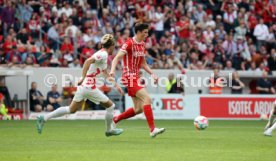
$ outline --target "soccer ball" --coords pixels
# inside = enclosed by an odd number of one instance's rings
[[[207,118],[204,116],[197,116],[194,120],[194,126],[199,130],[203,130],[207,128],[208,126],[208,118]]]

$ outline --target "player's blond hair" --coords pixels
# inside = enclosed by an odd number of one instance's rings
[[[115,45],[115,40],[113,36],[114,35],[109,34],[105,34],[101,39],[101,43],[103,47],[104,48],[108,48]]]

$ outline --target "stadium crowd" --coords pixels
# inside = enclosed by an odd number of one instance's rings
[[[101,47],[99,42],[102,35],[108,33],[115,35],[117,42],[117,49],[130,37],[134,35],[132,27],[136,22],[147,22],[150,26],[150,34],[146,41],[147,52],[146,59],[149,65],[155,69],[180,69],[187,68],[193,70],[200,70],[218,68],[228,70],[248,70],[252,71],[259,70],[276,71],[276,43],[275,39],[276,29],[276,0],[127,0],[42,0],[0,0],[0,64],[4,67],[17,67],[21,68],[30,67],[61,67],[80,68],[86,58],[90,56]],[[112,59],[114,55],[109,57],[109,64]]]

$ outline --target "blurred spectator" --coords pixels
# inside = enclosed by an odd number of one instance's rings
[[[236,41],[239,36],[242,40],[246,40],[246,36],[245,38],[247,31],[247,29],[246,29],[244,21],[240,21],[240,22],[239,26],[235,28],[235,39]]]
[[[11,118],[12,117],[8,115],[8,110],[5,105],[4,102],[4,96],[1,92],[0,94],[0,115],[2,115],[4,121],[5,120],[10,120]]]
[[[156,11],[154,16],[155,28],[155,32],[157,40],[159,41],[162,36],[163,36],[164,32],[164,12],[163,14],[161,6],[158,6],[157,9],[157,13]]]
[[[263,18],[260,18],[259,21],[259,23],[255,26],[254,31],[254,36],[256,37],[257,41],[257,50],[260,50],[261,45],[265,45],[266,44],[266,40],[267,40],[269,36],[269,32],[268,28],[266,24],[264,24],[264,22]]]
[[[234,94],[242,94],[242,91],[245,86],[243,82],[239,79],[239,76],[237,72],[235,70],[232,74],[232,82],[231,93]]]
[[[62,43],[61,48],[60,50],[62,54],[62,58],[68,60],[66,61],[71,62],[73,61],[73,57],[74,47],[69,37],[65,37],[64,40],[63,45]]]
[[[176,23],[176,29],[178,33],[179,39],[180,39],[179,42],[181,43],[185,42],[186,43],[188,42],[189,34],[190,23],[188,17],[184,16],[182,16],[180,20]]]
[[[2,49],[0,49],[0,67],[6,67],[7,65],[7,61],[4,53]]]
[[[43,109],[45,99],[41,92],[37,89],[37,84],[36,82],[32,82],[31,84],[31,88],[29,92],[30,98],[29,96],[30,100],[30,110],[36,112],[41,112]]]
[[[249,66],[248,71],[262,71],[260,69],[256,67],[256,63],[255,62],[251,62],[250,67]]]
[[[235,44],[233,40],[233,36],[232,35],[228,35],[225,41],[223,42],[222,47],[224,48],[225,52],[225,56],[227,60],[231,60],[233,58],[234,52],[234,46]]]
[[[276,24],[274,28],[274,26],[271,26],[269,29],[269,33],[268,37],[266,41],[266,43],[269,49],[270,48],[275,48],[276,50],[276,40],[274,30],[276,31]]]
[[[76,91],[77,91],[77,87],[73,84],[75,83],[69,80],[70,81],[69,85],[68,85],[64,87],[63,88],[62,94],[64,99],[68,99],[68,104],[70,104],[74,96]]]
[[[4,29],[4,35],[6,35],[8,29],[14,27],[15,21],[15,16],[14,18],[15,12],[15,6],[12,1],[8,1],[7,0],[6,5],[5,7],[4,5],[1,11],[1,16]]]
[[[228,8],[226,12],[225,11],[223,17],[224,25],[225,29],[228,34],[229,32],[234,30],[234,21],[237,17],[237,15],[235,11],[234,10],[234,6],[230,4],[229,4],[227,8]]]
[[[208,15],[207,22],[206,21],[207,26],[210,26],[213,31],[216,27],[216,23],[213,19],[213,15],[209,14],[211,15]]]
[[[14,46],[16,46],[16,43],[13,39],[12,35],[8,35],[5,40],[2,46],[3,49],[5,54],[6,54],[11,51]]]
[[[30,37],[29,33],[28,33],[26,28],[22,28],[21,33],[20,31],[17,35],[17,38],[18,44],[25,44],[29,43],[29,37]]]
[[[238,36],[237,39],[237,40],[234,44],[234,48],[233,46],[234,51],[233,60],[232,58],[233,62],[233,67],[237,70],[239,70],[243,68],[241,67],[243,62],[245,61],[243,60],[247,61],[251,61],[251,56],[248,49],[247,43],[243,40],[242,36]]]
[[[197,7],[197,11],[195,17],[196,15],[196,20],[200,21],[198,22],[203,22],[203,18],[207,16],[206,12],[203,10],[203,5],[202,4],[198,4]]]
[[[257,82],[257,86],[256,88],[260,95],[261,94],[275,94],[275,90],[271,82],[272,81],[269,81],[267,77],[268,77],[268,75],[267,71],[263,71],[262,78],[260,78]]]
[[[167,93],[171,93],[174,91],[171,91],[173,85],[176,84],[177,84],[175,77],[173,73],[170,73],[168,76],[168,80],[166,82],[166,89]]]
[[[8,67],[11,68],[21,68],[22,66],[21,62],[20,62],[18,57],[12,57],[11,61],[8,63]]]
[[[172,86],[170,90],[169,89],[168,93],[178,93],[184,95],[184,84],[182,83],[184,83],[182,79],[182,76],[178,75],[176,79],[177,79],[176,82],[177,83],[172,84]]]
[[[53,50],[57,50],[58,48],[58,47],[60,41],[60,37],[58,32],[58,28],[59,26],[60,25],[56,24],[54,25],[50,28],[49,29],[47,34],[48,34],[50,46]]]
[[[270,56],[268,60],[268,66],[271,72],[272,71],[276,71],[276,49],[272,49],[271,52]]]
[[[52,111],[60,107],[60,102],[61,104],[62,100],[60,93],[57,90],[57,85],[55,84],[53,84],[51,88],[51,92],[50,90],[47,94],[47,102],[46,111]]]
[[[94,43],[91,39],[82,50],[81,54],[80,55],[80,64],[83,64],[85,60],[94,54],[94,48],[93,50]]]
[[[69,66],[68,64],[69,68],[81,68],[81,66],[79,60],[80,59],[75,58],[71,64],[70,62]]]
[[[232,71],[236,70],[232,67],[232,63],[229,59],[226,63],[226,65],[224,69],[225,70]],[[236,74],[237,74],[237,73],[236,72]]]
[[[39,65],[34,62],[34,58],[30,56],[29,55],[26,59],[26,60],[22,66],[23,68],[30,67],[39,67]]]
[[[3,94],[5,99],[4,98],[4,102],[5,106],[9,107],[13,107],[13,105],[10,95],[8,88],[5,83],[5,77],[0,77],[0,93],[1,93]]]
[[[214,69],[214,70],[210,79],[209,92],[211,94],[222,94],[223,86],[222,81],[222,77],[219,76],[219,71],[220,73],[219,69]]]

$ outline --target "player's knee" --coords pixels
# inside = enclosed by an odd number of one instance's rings
[[[135,113],[135,114],[139,114],[143,112],[143,108],[139,107],[141,108],[136,108],[134,109]]]
[[[152,101],[150,97],[148,96],[147,96],[144,101],[144,105],[147,105],[152,103]]]
[[[100,104],[106,108],[115,107],[115,104],[110,100],[109,100],[106,102]]]
[[[76,112],[77,110],[77,108],[74,108],[70,107],[70,113],[72,114]]]

